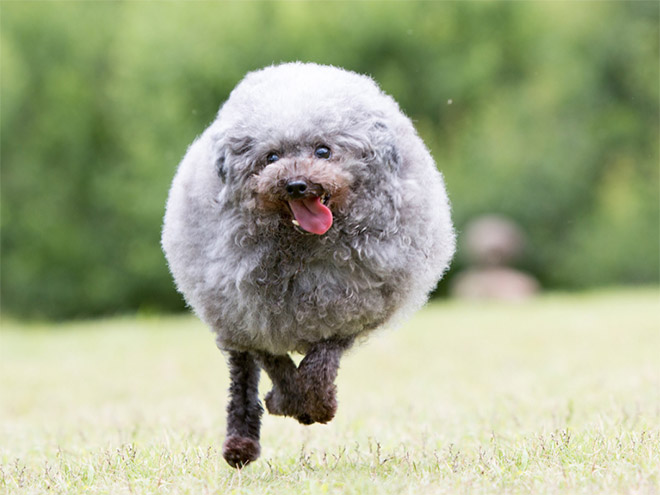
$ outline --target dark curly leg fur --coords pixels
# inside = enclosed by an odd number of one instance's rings
[[[223,447],[223,457],[232,467],[240,468],[257,459],[260,454],[260,423],[263,410],[258,397],[258,386],[260,369],[253,357],[249,353],[230,351],[229,356],[230,380],[230,400],[227,410],[227,434]]]
[[[328,423],[334,416],[337,408],[335,379],[337,375],[341,355],[352,344],[353,338],[348,339],[331,339],[314,344],[297,368],[289,356],[275,356],[263,353],[258,354],[259,362],[273,382],[273,388],[265,398],[266,406],[271,414],[295,417],[301,424]]]
[[[265,396],[265,403],[269,413],[275,415],[297,417],[301,415],[305,412],[300,390],[298,371],[294,362],[288,355],[280,356],[271,355],[266,353],[258,353],[257,358],[258,362],[267,373],[273,383],[273,389]]]
[[[341,356],[353,343],[353,338],[346,339],[330,339],[314,344],[301,362],[298,368],[298,374],[300,389],[305,405],[305,414],[297,418],[302,424],[321,423],[326,423],[333,419],[337,408],[335,379],[337,375]]]

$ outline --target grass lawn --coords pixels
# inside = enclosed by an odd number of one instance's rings
[[[528,303],[515,305],[442,302],[429,305],[401,329],[379,332],[345,357],[338,379],[340,407],[332,424],[305,427],[288,418],[264,416],[261,459],[239,472],[230,468],[221,457],[228,379],[223,356],[214,346],[212,335],[193,317],[123,318],[52,325],[23,324],[3,319],[0,340],[0,493],[107,494],[341,494],[606,493],[660,494],[660,294],[656,288],[571,295],[547,295]],[[268,391],[268,379],[262,378],[262,392]]]

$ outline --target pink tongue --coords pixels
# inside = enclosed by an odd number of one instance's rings
[[[333,220],[332,212],[326,206],[322,204],[319,197],[311,197],[298,200],[290,201],[289,204],[297,222],[301,228],[309,232],[321,235],[325,233],[331,227]]]

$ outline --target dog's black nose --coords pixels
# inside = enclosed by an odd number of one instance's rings
[[[285,189],[290,198],[294,199],[298,199],[303,198],[308,188],[308,186],[306,182],[302,180],[293,180],[286,183]]]

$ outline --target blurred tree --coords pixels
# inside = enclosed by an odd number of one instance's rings
[[[529,234],[531,253],[525,265],[548,287],[576,288],[625,283],[658,283],[660,238],[658,157],[659,5],[656,1],[629,2],[489,2],[280,2],[158,3],[136,2],[70,3],[2,3],[0,21],[2,208],[2,310],[23,316],[62,318],[141,310],[182,309],[159,248],[161,218],[170,180],[187,145],[212,120],[221,103],[245,72],[276,62],[298,60],[333,64],[372,75],[414,120],[446,176],[459,231],[472,216],[493,212],[511,215]]]

